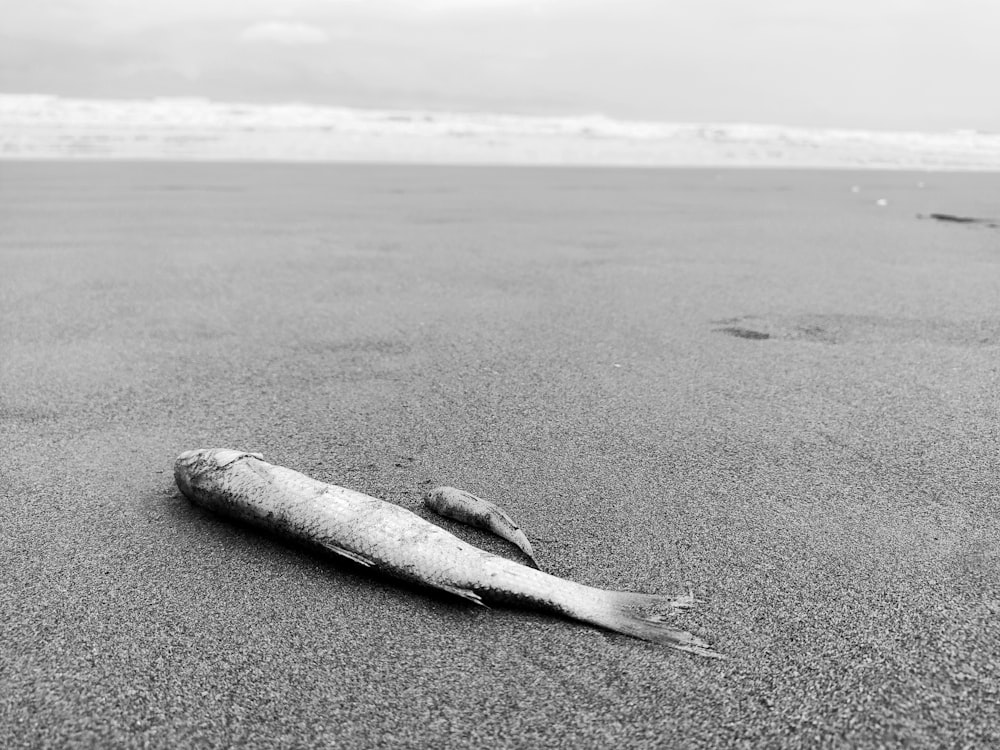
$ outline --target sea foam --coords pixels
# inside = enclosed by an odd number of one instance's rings
[[[965,131],[933,133],[816,129],[745,123],[679,123],[617,120],[601,115],[554,117],[486,113],[364,109],[296,104],[271,105],[226,103],[200,99],[163,98],[143,100],[70,99],[52,96],[0,94],[0,158],[55,158],[338,161],[377,162],[659,166],[745,166],[1000,170],[1000,134]]]

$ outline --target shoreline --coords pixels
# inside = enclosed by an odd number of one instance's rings
[[[1000,166],[977,168],[937,166],[906,166],[839,164],[823,165],[801,164],[753,164],[718,163],[635,164],[473,162],[425,161],[370,161],[346,159],[328,160],[281,158],[258,159],[242,157],[223,158],[217,157],[154,156],[146,157],[129,156],[53,155],[12,156],[0,153],[0,163],[18,164],[99,165],[153,165],[220,166],[319,168],[340,167],[345,168],[459,170],[555,171],[613,173],[648,173],[676,171],[705,172],[709,171],[745,173],[753,172],[802,174],[830,172],[834,173],[940,175],[992,176],[1000,173]]]
[[[934,132],[828,129],[747,123],[700,123],[624,121],[601,116],[553,117],[474,113],[373,110],[297,105],[256,105],[180,99],[134,100],[81,100],[41,96],[0,94],[0,158],[117,158],[364,163],[523,165],[661,166],[917,169],[960,171],[1000,171],[1000,134],[971,131]]]

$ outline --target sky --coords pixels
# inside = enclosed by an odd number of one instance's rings
[[[995,0],[561,0],[71,0],[0,0],[0,92],[49,94],[90,98],[199,97],[225,101],[557,115],[605,115],[613,118],[681,122],[752,122],[811,127],[893,130],[1000,130],[1000,3]]]

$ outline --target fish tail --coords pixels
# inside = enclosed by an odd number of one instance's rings
[[[675,597],[597,589],[587,611],[577,614],[581,619],[610,630],[691,653],[713,658],[726,658],[707,643],[691,633],[671,627],[666,621],[672,614],[672,610],[689,608],[696,602],[691,594]]]
[[[533,567],[540,570],[541,568],[536,559],[530,542],[526,536],[520,528],[516,527],[511,528],[505,527],[502,531],[498,530],[494,533],[508,540],[521,549],[521,550],[530,560]]]

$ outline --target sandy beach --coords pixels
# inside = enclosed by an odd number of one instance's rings
[[[505,168],[25,161],[0,164],[0,746],[37,747],[638,747],[995,746],[1000,744],[1000,577],[997,572],[1000,531],[1000,227],[926,219],[932,213],[1000,220],[1000,174],[706,169]],[[520,522],[549,572],[600,587],[697,595],[704,603],[677,621],[730,657],[710,661],[539,614],[500,608],[487,610],[375,576],[213,517],[180,497],[170,472],[176,454],[199,446],[261,451],[267,460],[419,511],[422,490],[444,483],[497,501]],[[435,521],[476,544],[520,560],[511,547],[470,528]]]

